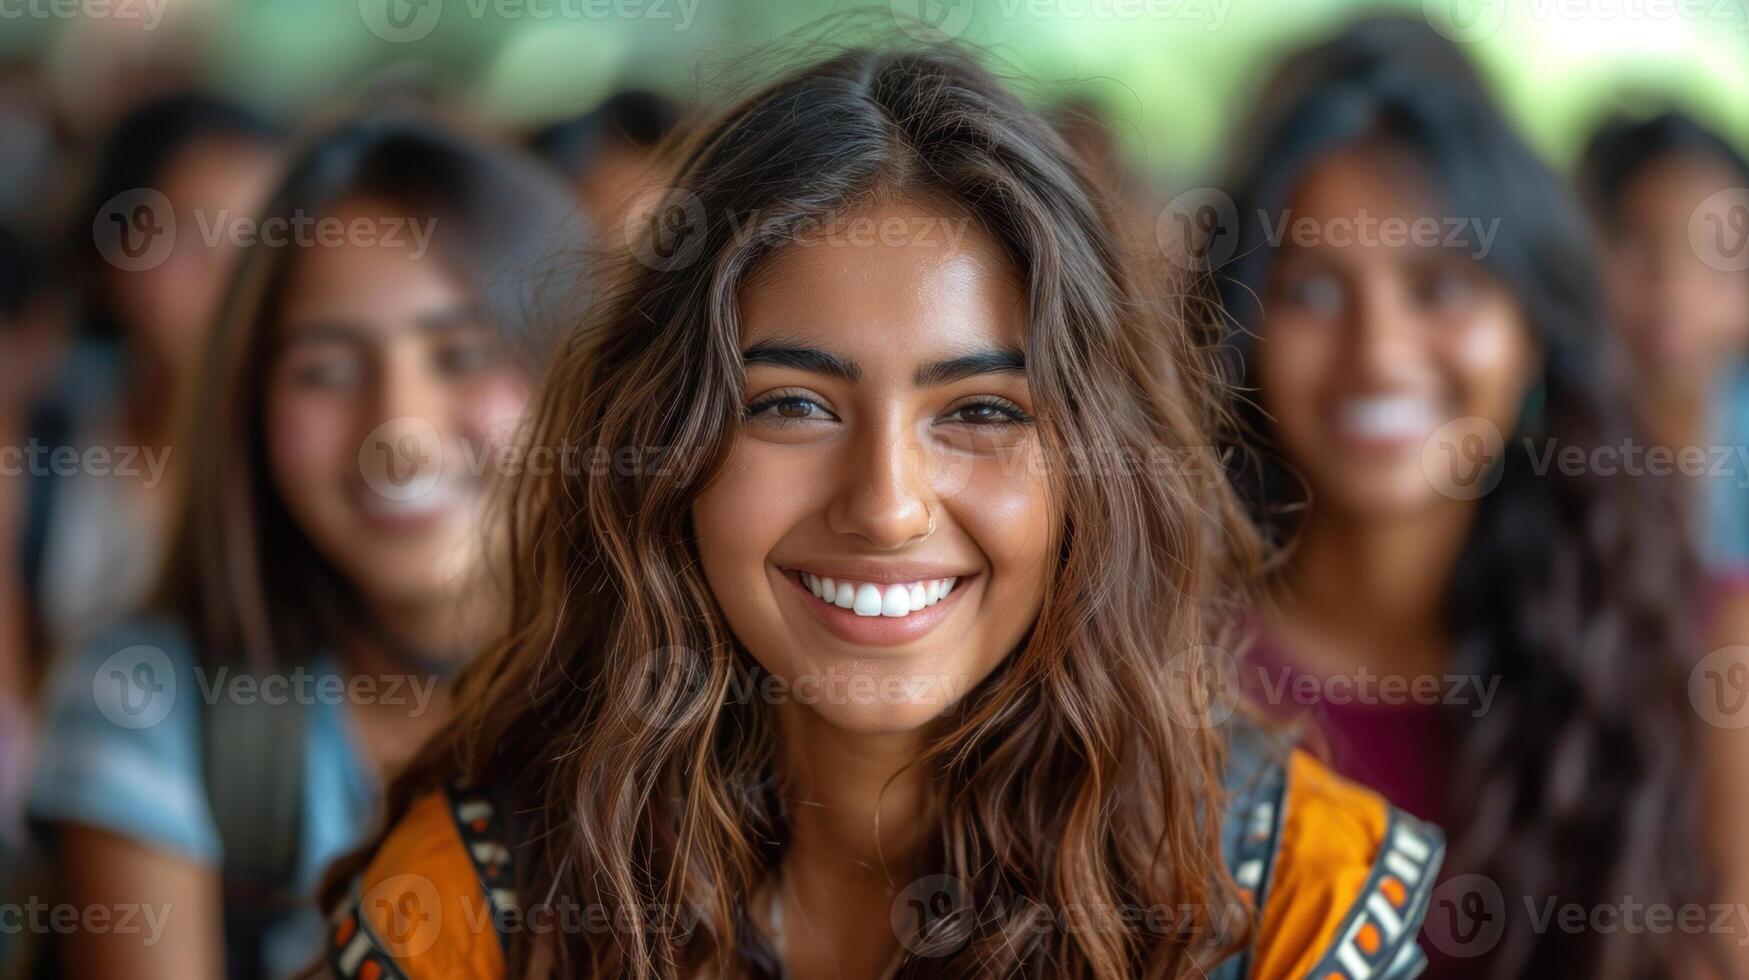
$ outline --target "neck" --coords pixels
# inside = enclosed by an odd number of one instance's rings
[[[1708,408],[1714,389],[1713,379],[1704,377],[1697,379],[1691,376],[1685,379],[1673,378],[1649,379],[1641,384],[1638,406],[1649,436],[1661,445],[1674,449],[1703,444],[1707,440],[1710,421]]]
[[[840,875],[857,868],[883,878],[889,873],[904,875],[916,860],[926,836],[923,817],[928,797],[928,781],[922,770],[905,768],[924,750],[925,740],[916,733],[866,735],[846,731],[825,721],[808,708],[792,704],[779,711],[780,726],[786,745],[785,794],[790,806],[792,842],[788,860],[792,865],[811,866]]]
[[[1307,522],[1288,570],[1273,598],[1291,647],[1309,657],[1312,668],[1339,671],[1362,665],[1390,670],[1435,672],[1441,668],[1444,639],[1443,609],[1452,572],[1473,522],[1474,505],[1452,501],[1440,503],[1415,514],[1389,517],[1326,513]]]

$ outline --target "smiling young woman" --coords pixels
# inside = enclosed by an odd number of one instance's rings
[[[330,879],[338,976],[948,977],[1408,976],[1422,959],[1412,940],[1442,851],[1439,834],[1297,754],[1278,759],[1255,732],[1196,710],[1255,562],[1253,538],[1210,453],[1222,392],[1164,277],[1142,262],[1048,126],[960,53],[852,51],[787,76],[692,135],[662,209],[683,233],[626,258],[615,297],[559,348],[535,408],[529,453],[616,463],[526,474],[512,489],[514,631],[460,679],[459,718],[392,789],[392,830]]]
[[[569,194],[533,161],[423,117],[382,112],[342,121],[307,138],[270,194],[259,221],[234,228],[263,232],[242,249],[209,343],[196,427],[188,434],[178,522],[154,601],[74,649],[53,679],[28,813],[48,842],[62,898],[79,907],[171,909],[161,933],[86,928],[62,936],[57,948],[67,975],[85,977],[283,977],[303,968],[325,937],[321,913],[308,901],[328,864],[366,839],[386,778],[413,753],[448,710],[443,681],[498,628],[502,595],[484,586],[502,535],[489,512],[494,469],[469,462],[494,457],[523,414],[547,335],[540,282],[525,275],[537,256],[583,243]],[[318,234],[269,237],[268,230],[303,226]],[[433,231],[417,243],[403,230],[411,224]]]

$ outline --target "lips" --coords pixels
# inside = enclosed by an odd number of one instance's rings
[[[832,635],[860,646],[894,646],[922,637],[948,618],[978,573],[936,565],[881,566],[864,563],[848,563],[812,569],[779,568],[774,570],[791,583],[800,602]]]

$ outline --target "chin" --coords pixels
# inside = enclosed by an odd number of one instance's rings
[[[951,715],[956,708],[933,703],[926,704],[824,705],[814,706],[813,712],[829,725],[843,731],[862,736],[888,736],[912,734],[928,729],[945,716]]]
[[[1352,487],[1326,495],[1331,504],[1352,515],[1366,518],[1385,519],[1413,516],[1444,503],[1449,503],[1450,499],[1431,486],[1423,476],[1417,473],[1413,479],[1395,480],[1382,480],[1371,485]]]
[[[918,662],[905,665],[855,659],[812,664],[800,671],[786,671],[780,698],[833,728],[858,735],[895,735],[923,731],[957,710],[959,702],[970,686],[958,671],[938,671]]]

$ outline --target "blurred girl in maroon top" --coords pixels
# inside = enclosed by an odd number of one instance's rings
[[[1230,211],[1201,244],[1235,325],[1228,338],[1242,383],[1256,392],[1249,419],[1261,448],[1230,457],[1256,516],[1286,550],[1257,619],[1263,642],[1241,670],[1245,689],[1272,714],[1307,717],[1337,767],[1374,784],[1405,809],[1444,824],[1453,840],[1448,884],[1436,893],[1424,936],[1436,974],[1455,976],[1666,976],[1710,953],[1705,938],[1675,930],[1563,927],[1550,910],[1643,906],[1677,909],[1710,901],[1686,653],[1694,649],[1699,574],[1671,487],[1596,465],[1564,466],[1562,459],[1640,444],[1605,348],[1599,285],[1583,218],[1562,185],[1509,128],[1455,48],[1421,24],[1375,21],[1287,63],[1248,134]]]

